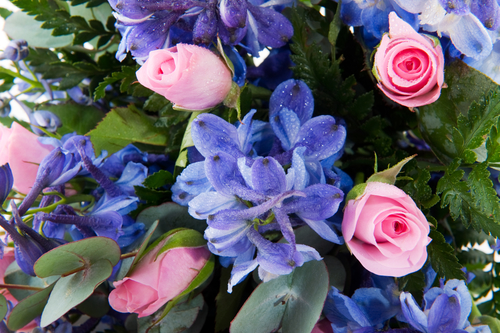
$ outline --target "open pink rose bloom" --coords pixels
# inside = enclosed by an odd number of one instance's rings
[[[18,191],[24,193],[28,193],[35,181],[38,169],[38,165],[43,159],[54,147],[42,144],[38,140],[38,136],[34,134],[14,121],[10,129],[4,126],[0,125],[0,165],[9,164],[13,174],[14,180],[13,188]]]
[[[346,243],[352,253],[367,270],[378,275],[400,277],[419,270],[427,260],[427,246],[431,240],[428,236],[430,228],[426,218],[410,197],[398,187],[384,183],[376,182],[368,182],[363,194],[355,200],[350,200],[345,206],[342,230]]]
[[[191,110],[202,110],[211,108],[222,102],[228,94],[231,88],[232,80],[231,72],[226,65],[219,57],[209,50],[200,46],[184,44],[178,44],[171,48],[151,51],[148,59],[136,74],[139,82],[144,86],[163,96],[180,108]]]
[[[109,303],[116,311],[136,313],[141,317],[149,316],[170,300],[177,296],[186,289],[206,263],[210,256],[210,253],[206,247],[187,247],[175,248],[162,253],[157,256],[157,251],[165,243],[162,242],[143,257],[133,271],[131,275],[120,281],[114,282],[115,289],[109,294]]]
[[[418,33],[407,23],[398,17],[394,11],[389,14],[389,33],[384,35],[376,52],[374,62],[374,70],[379,81],[378,86],[391,100],[408,107],[416,107],[432,103],[438,99],[444,82],[444,62],[443,51],[438,41]]]

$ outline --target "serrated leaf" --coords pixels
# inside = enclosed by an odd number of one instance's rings
[[[58,129],[58,133],[62,135],[69,133],[76,132],[80,135],[84,135],[94,128],[95,128],[98,122],[104,117],[104,113],[98,109],[92,106],[87,106],[69,102],[69,103],[54,105],[49,105],[43,106],[43,109],[50,111],[59,117],[63,125],[63,126]]]
[[[171,199],[171,191],[164,191],[152,189],[140,186],[134,186],[135,193],[141,201],[145,201],[149,205],[158,205],[162,203]]]
[[[448,279],[465,279],[465,275],[461,269],[462,267],[454,253],[453,247],[446,242],[443,235],[439,232],[435,230],[431,230],[429,235],[432,239],[432,241],[428,246],[428,253],[431,264],[433,268],[438,274],[438,276]]]
[[[417,304],[421,304],[423,297],[424,290],[425,286],[425,275],[423,271],[419,269],[419,271],[409,274],[398,279],[399,291],[406,291],[411,293],[417,302]]]
[[[94,92],[94,100],[97,101],[105,96],[105,90],[107,86],[121,80],[124,82],[126,81],[127,85],[136,80],[136,76],[135,72],[137,70],[135,66],[122,66],[121,71],[112,73],[110,77],[105,78],[97,87]]]
[[[329,288],[327,271],[324,263],[320,261],[310,261],[299,267],[295,268],[293,272],[288,275],[278,277],[265,283],[261,283],[253,292],[232,322],[230,330],[233,333],[247,333],[250,326],[254,332],[274,332],[282,325],[282,333],[310,333],[320,316]]]
[[[439,99],[434,103],[420,107],[417,113],[420,131],[424,139],[439,159],[444,163],[448,164],[455,158],[460,157],[465,149],[473,149],[479,146],[484,140],[483,135],[488,134],[494,118],[498,116],[500,97],[497,92],[489,92],[493,89],[498,90],[497,85],[486,76],[459,60],[456,60],[445,68],[445,78],[448,88],[442,90]]]
[[[157,112],[159,111],[168,105],[171,104],[165,97],[156,93],[155,93],[149,97],[144,104],[144,110],[152,112]]]
[[[155,189],[159,188],[168,184],[173,184],[175,180],[173,176],[169,171],[165,170],[161,170],[149,176],[143,181],[143,185],[151,189]]]
[[[55,284],[55,282],[48,287],[29,296],[18,303],[11,312],[7,321],[7,325],[11,330],[16,331],[25,326],[34,319],[41,314],[46,304],[50,294]]]
[[[106,280],[111,274],[114,265],[107,259],[100,259],[85,269],[74,274],[60,278],[55,284],[48,301],[42,313],[40,325],[44,327],[50,324],[62,316],[74,307],[86,300],[102,282]]]
[[[500,134],[498,130],[500,127],[500,117],[499,119],[498,117],[496,125],[491,128],[490,133],[486,141],[487,159],[488,162],[492,163],[496,163],[500,162]]]
[[[95,154],[99,155],[102,150],[106,150],[109,155],[123,148],[131,143],[136,142],[159,146],[166,146],[167,142],[167,136],[163,129],[153,126],[152,121],[145,115],[138,110],[132,105],[127,108],[116,108],[109,112],[104,119],[100,122],[96,128],[88,133],[95,149]]]

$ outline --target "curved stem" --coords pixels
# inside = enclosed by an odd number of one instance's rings
[[[136,256],[138,252],[137,250],[135,251],[123,254],[120,256],[120,260]]]
[[[43,88],[43,85],[39,82],[29,79],[20,74],[7,69],[3,67],[0,67],[0,72],[7,74],[13,77],[18,78],[28,83],[34,87],[39,88]]]
[[[45,288],[30,286],[26,285],[10,284],[0,284],[0,288],[16,289],[23,290],[27,290],[40,291],[44,289]]]

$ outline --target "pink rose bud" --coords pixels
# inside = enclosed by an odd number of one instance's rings
[[[38,165],[43,159],[47,155],[55,148],[51,146],[42,144],[38,141],[38,136],[34,134],[14,121],[10,129],[4,126],[0,125],[0,165],[9,164],[13,174],[14,182],[13,188],[18,191],[24,193],[28,193],[34,183],[37,173]]]
[[[373,71],[379,82],[378,86],[391,100],[408,107],[416,107],[432,103],[438,99],[444,82],[444,60],[442,48],[437,38],[417,33],[410,25],[398,17],[395,12],[390,12],[389,17],[389,33],[384,35],[376,51]]]
[[[348,201],[345,207],[342,225],[342,230],[345,241],[351,252],[367,270],[378,275],[400,277],[419,270],[426,263],[427,253],[426,248],[431,240],[428,236],[430,229],[429,225],[424,215],[409,196],[396,186],[380,182],[367,182],[362,194],[355,199]]]
[[[136,73],[139,82],[144,86],[163,96],[174,104],[176,108],[191,110],[202,110],[211,108],[222,102],[228,94],[231,88],[232,80],[231,72],[224,62],[215,54],[209,50],[199,46],[187,44],[178,44],[171,48],[151,51],[148,59]]]
[[[130,313],[135,312],[141,317],[149,316],[165,304],[183,292],[191,283],[208,261],[211,254],[206,246],[190,247],[178,247],[166,250],[165,252],[159,253],[166,242],[174,235],[161,241],[148,250],[145,255],[141,258],[131,274],[120,281],[114,282],[115,289],[109,295],[110,306],[118,312]]]

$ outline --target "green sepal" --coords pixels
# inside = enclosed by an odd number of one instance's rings
[[[379,182],[386,183],[392,185],[394,185],[396,181],[396,178],[399,173],[405,164],[415,157],[417,155],[413,155],[404,159],[395,165],[383,171],[375,173],[368,178],[367,182]]]
[[[205,111],[196,111],[192,113],[188,122],[182,141],[179,155],[176,161],[175,165],[181,167],[186,167],[188,162],[187,159],[187,152],[186,148],[193,146],[194,146],[194,143],[192,139],[191,132],[191,127],[192,123],[196,117],[200,114],[207,112],[207,110],[203,110]]]
[[[227,56],[224,51],[222,43],[219,37],[217,35],[217,49],[222,57],[225,63],[231,72],[232,76],[234,76],[235,70],[234,71],[234,66],[231,60]]]
[[[354,200],[361,196],[364,192],[367,185],[367,183],[362,183],[353,187],[349,192],[346,197],[346,202],[351,201],[349,200]]]

